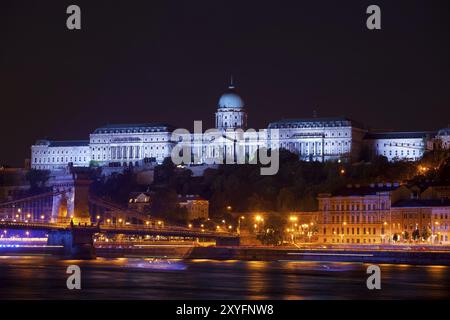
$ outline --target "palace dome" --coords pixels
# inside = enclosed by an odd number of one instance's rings
[[[240,109],[244,108],[244,103],[241,97],[235,92],[235,88],[233,84],[230,84],[230,85],[227,91],[223,94],[222,95],[219,100],[218,105],[219,108],[229,108]]]

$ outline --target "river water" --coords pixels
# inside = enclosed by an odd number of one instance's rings
[[[91,261],[63,260],[53,256],[38,255],[34,256],[0,256],[0,299],[415,299],[419,298],[432,299],[450,299],[450,266],[381,265],[381,290],[368,290],[366,286],[366,270],[368,265],[357,263],[298,262],[292,261],[251,261],[183,260],[156,261],[140,258],[116,258],[112,259],[100,258]],[[81,290],[68,290],[66,286],[67,266],[76,264],[81,268]]]

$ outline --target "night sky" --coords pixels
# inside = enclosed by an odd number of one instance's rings
[[[285,118],[311,117],[315,109],[318,116],[347,116],[374,128],[405,130],[435,130],[450,124],[450,0],[369,1],[355,0],[275,1],[227,1],[213,0],[167,1],[111,1],[50,0],[40,1],[0,0],[0,164],[21,166],[30,153],[30,145],[37,139],[86,139],[95,128],[108,123],[166,122],[181,127],[191,128],[194,120],[204,120],[204,129],[214,126],[214,114],[219,96],[226,90],[231,73],[246,104],[250,128],[266,127],[268,122]],[[366,27],[366,7],[376,3],[382,8],[382,31],[369,31]],[[80,5],[82,12],[82,31],[69,31],[66,27],[66,7],[71,4]]]

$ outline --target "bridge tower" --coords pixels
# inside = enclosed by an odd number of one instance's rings
[[[75,168],[71,167],[67,172],[57,174],[50,179],[50,185],[52,186],[54,194],[53,199],[53,203],[51,219],[52,222],[64,222],[68,223],[72,220],[74,224],[90,224],[89,201],[89,187],[92,182],[90,178],[90,173],[88,168]]]

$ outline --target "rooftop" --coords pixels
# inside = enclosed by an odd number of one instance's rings
[[[163,123],[143,123],[141,124],[108,124],[98,128],[94,132],[94,134],[104,133],[119,132],[131,132],[135,133],[142,132],[167,131],[171,131],[172,127],[171,125]]]
[[[89,140],[69,140],[61,141],[43,140],[38,140],[37,142],[36,140],[36,145],[46,145],[50,147],[70,147],[85,146],[89,146]]]
[[[417,131],[413,132],[370,132],[366,134],[365,139],[405,139],[424,138],[428,136],[433,136],[437,135],[435,131]]]
[[[383,184],[381,183],[379,184],[374,184],[362,186],[358,185],[349,185],[346,187],[338,190],[332,194],[332,197],[355,196],[375,195],[380,192],[388,192],[393,191],[399,188],[401,186],[397,183],[387,183]]]
[[[446,206],[444,207],[450,206],[450,199],[410,199],[406,200],[401,200],[393,204],[392,207],[396,207],[400,208],[405,207],[441,207]]]
[[[269,128],[286,128],[293,127],[291,128],[302,127],[342,127],[351,126],[361,128],[365,127],[356,121],[345,117],[324,117],[322,118],[308,118],[288,119],[284,119],[277,121],[269,123]]]
[[[178,196],[178,200],[181,202],[183,202],[191,200],[206,200],[203,198],[198,195],[191,195],[193,194],[183,195],[179,194]]]

